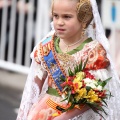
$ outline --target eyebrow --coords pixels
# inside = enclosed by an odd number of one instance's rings
[[[70,13],[65,13],[60,15],[64,16],[67,15],[74,16]],[[53,14],[57,14],[58,16],[58,13],[54,12],[51,13]]]

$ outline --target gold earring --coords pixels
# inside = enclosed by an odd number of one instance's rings
[[[84,27],[82,30],[82,36],[85,36],[86,30]]]
[[[82,23],[82,35],[83,37],[86,33],[86,24],[84,23]]]

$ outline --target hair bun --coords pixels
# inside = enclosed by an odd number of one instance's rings
[[[77,5],[77,13],[78,19],[79,21],[84,23],[89,24],[93,18],[92,7],[89,0],[80,0],[80,1]]]

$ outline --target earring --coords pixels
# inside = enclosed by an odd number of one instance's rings
[[[85,36],[86,30],[84,27],[82,31],[82,36]]]
[[[86,23],[82,23],[82,36],[85,36],[86,32]]]

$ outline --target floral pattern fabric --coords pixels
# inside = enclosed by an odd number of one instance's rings
[[[80,63],[81,60],[84,61],[88,58],[88,62],[87,67],[88,70],[94,70],[96,71],[100,69],[103,70],[108,67],[109,63],[109,61],[106,56],[106,53],[104,49],[100,43],[96,41],[92,41],[92,42],[86,44],[82,50],[75,53],[76,54],[70,55],[67,58],[69,57],[69,61],[68,61],[65,63],[64,59],[59,57],[59,53],[56,53],[59,60],[60,64],[66,72],[66,74],[69,68],[73,69],[73,67],[79,63]],[[62,98],[54,97],[50,95],[44,94],[43,96],[37,103],[33,104],[33,105],[30,111],[28,116],[28,120],[51,120],[53,119],[52,114],[56,112],[46,104],[46,100],[49,98],[51,98],[56,102],[59,104],[61,104],[61,102]],[[41,59],[40,50],[39,45],[38,47],[34,53],[34,57],[36,61],[38,64],[42,64],[44,70],[44,63],[42,63],[43,61]],[[91,118],[94,118],[94,117],[98,119],[98,118],[100,119],[101,117],[95,113],[90,110],[89,110],[91,114],[87,115],[88,119],[91,115]],[[54,89],[55,87],[55,85],[51,82],[50,81],[49,77],[47,77],[49,85],[48,83],[48,85],[53,87]],[[87,111],[84,114],[77,116],[74,118],[73,119],[80,117],[84,120],[84,115]],[[39,73],[38,71],[38,77],[39,75],[40,71]],[[89,119],[91,120],[93,119]],[[95,72],[94,73],[95,75]]]

